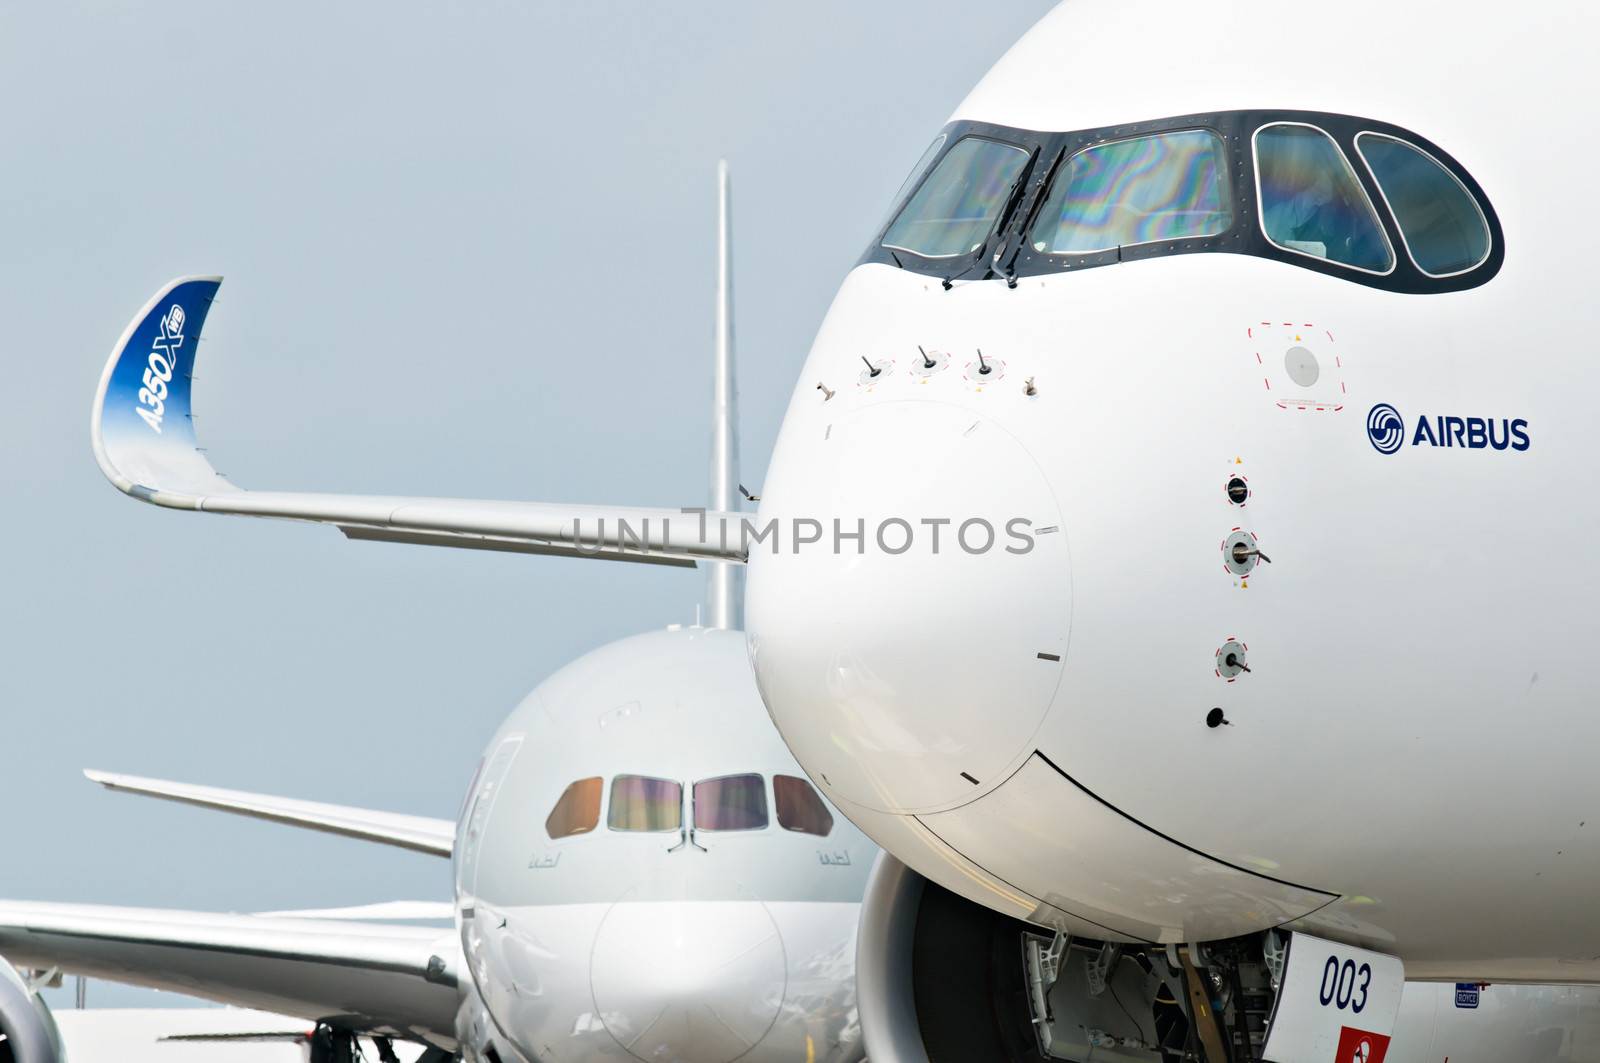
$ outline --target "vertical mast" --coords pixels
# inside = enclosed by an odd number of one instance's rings
[[[715,512],[734,512],[738,507],[737,403],[733,361],[734,345],[732,310],[731,193],[727,160],[718,161],[717,259],[713,409],[709,509]],[[705,562],[708,566],[707,627],[733,630],[742,627],[742,569],[722,562]]]

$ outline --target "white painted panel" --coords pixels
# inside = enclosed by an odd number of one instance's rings
[[[1221,939],[1276,926],[1306,914],[1331,900],[1333,895],[1282,883],[1190,851],[1099,802],[1036,755],[996,791],[959,809],[920,817],[925,825],[959,852],[1010,884],[1068,912],[1126,934],[1164,943]]]
[[[1261,1056],[1275,1063],[1384,1063],[1394,1032],[1405,985],[1403,964],[1397,958],[1297,933],[1291,936],[1286,970]]]

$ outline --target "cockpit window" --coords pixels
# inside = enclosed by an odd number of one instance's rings
[[[971,254],[984,244],[1009,198],[1014,185],[1030,154],[1019,147],[977,137],[967,137],[957,142],[915,192],[883,237],[882,245],[932,259]]]
[[[1393,254],[1376,212],[1343,152],[1329,135],[1314,126],[1280,122],[1257,130],[1254,140],[1262,228],[1267,239],[1280,248],[1382,275],[1395,268]]]
[[[834,819],[826,806],[807,780],[787,775],[776,775],[772,778],[778,823],[784,829],[826,837],[831,831]]]
[[[591,832],[598,825],[602,792],[602,779],[597,776],[574,781],[564,791],[546,820],[546,830],[550,838],[557,839]]]
[[[764,782],[760,774],[740,774],[697,781],[693,787],[693,821],[696,830],[715,831],[762,830],[768,825],[768,810]]]
[[[891,201],[888,214],[880,225],[880,230],[892,218],[896,210],[919,181],[948,138],[947,134],[941,133],[932,142],[920,157]]]
[[[1033,230],[1034,250],[1050,254],[1089,253],[1164,240],[1216,236],[1232,226],[1227,160],[1222,141],[1216,134],[1203,130],[1186,130],[1099,144],[1074,154],[1056,177]]]
[[[679,830],[682,824],[682,785],[677,781],[633,775],[618,775],[612,781],[607,823],[611,830],[637,832],[659,832]]]
[[[1504,262],[1505,235],[1490,198],[1464,167],[1420,134],[1371,117],[1280,108],[1256,108],[1159,117],[1079,130],[1040,131],[963,118],[948,124],[891,207],[886,231],[880,229],[859,260],[937,279],[945,292],[959,285],[1001,283],[1013,289],[1024,279],[1058,277],[1149,259],[1225,253],[1267,261],[1374,289],[1418,295],[1468,290],[1493,281]],[[1210,265],[1203,258],[1175,269],[1202,274]]]
[[[1356,137],[1356,148],[1368,166],[1396,220],[1407,251],[1418,268],[1432,277],[1447,276],[1473,269],[1488,257],[1491,240],[1484,214],[1463,183],[1433,157],[1399,138],[1364,131]]]

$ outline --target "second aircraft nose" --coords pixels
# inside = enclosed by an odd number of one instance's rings
[[[755,900],[693,903],[618,902],[609,910],[597,934],[591,961],[591,984],[596,1010],[610,1033],[632,1056],[654,1063],[725,1063],[745,1055],[768,1034],[782,1007],[787,981],[785,954],[778,927],[763,904]]]
[[[939,402],[907,401],[878,404],[843,414],[815,438],[779,451],[769,475],[762,519],[777,519],[779,550],[751,546],[746,618],[762,696],[798,760],[837,797],[881,812],[918,813],[963,803],[1000,780],[1024,756],[1052,701],[1064,663],[1070,613],[1070,567],[1059,507],[1043,471],[1015,435],[967,407]],[[800,543],[795,528],[813,534],[822,528],[820,542]]]

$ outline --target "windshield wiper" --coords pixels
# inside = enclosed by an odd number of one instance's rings
[[[997,236],[1008,228],[1008,224],[1020,201],[1040,154],[1040,147],[1036,147],[1030,152],[1028,160],[1013,186],[997,219],[996,225],[965,267],[941,280],[944,290],[951,290],[954,280],[962,279],[982,262],[988,262],[989,266],[981,280],[986,280],[996,275],[991,265],[1000,258],[998,252],[990,259],[989,252]]]
[[[1001,256],[1006,260],[1000,271],[1008,287],[1014,289],[1017,285],[1015,266],[1026,240],[1026,235],[1031,229],[1044,203],[1057,171],[1066,154],[1066,148],[1064,144],[1057,152],[1041,179],[1026,212],[1021,214],[1020,224],[1008,226],[1006,236],[1001,246]]]

